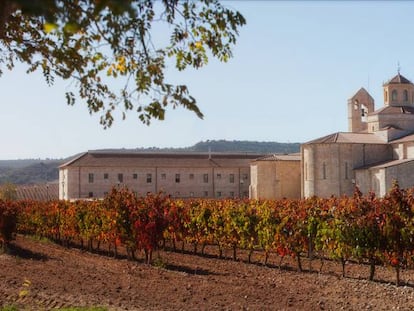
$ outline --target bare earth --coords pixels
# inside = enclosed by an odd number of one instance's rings
[[[414,271],[403,271],[401,276],[406,285],[398,287],[393,285],[394,277],[393,271],[382,267],[377,269],[375,282],[366,281],[370,267],[363,265],[347,264],[347,278],[340,277],[340,264],[325,261],[320,274],[320,260],[314,260],[309,273],[309,263],[304,259],[305,272],[296,272],[295,261],[285,260],[279,270],[279,258],[275,255],[270,258],[270,267],[262,266],[263,255],[255,252],[253,265],[246,263],[246,254],[240,254],[240,260],[236,262],[229,259],[219,259],[213,256],[215,249],[208,249],[210,256],[204,256],[171,252],[159,252],[165,267],[148,266],[138,260],[134,262],[86,252],[78,249],[69,249],[52,243],[35,241],[18,235],[12,246],[11,254],[0,254],[0,306],[16,306],[24,310],[48,310],[56,308],[72,306],[103,306],[111,310],[414,310]],[[26,279],[31,283],[27,287],[23,285]],[[22,292],[27,289],[27,294],[19,296]],[[230,257],[231,252],[224,254]]]

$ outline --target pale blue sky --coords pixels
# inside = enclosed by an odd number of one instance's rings
[[[414,1],[319,1],[293,2],[271,1],[224,1],[225,5],[239,10],[247,18],[247,25],[242,29],[233,58],[226,64],[213,61],[203,69],[178,73],[169,69],[168,76],[171,82],[187,84],[205,116],[203,121],[190,112],[180,109],[168,111],[164,122],[154,122],[148,127],[137,121],[132,111],[124,122],[119,117],[110,129],[105,130],[99,125],[99,116],[90,116],[85,105],[78,102],[73,108],[66,105],[64,93],[71,83],[58,81],[54,86],[48,87],[40,74],[25,75],[25,67],[20,66],[11,72],[6,71],[0,79],[1,104],[0,129],[2,136],[0,159],[65,157],[91,149],[110,148],[163,147],[185,147],[206,139],[247,140],[289,142],[304,142],[334,132],[347,130],[347,100],[363,85],[375,99],[377,108],[382,107],[382,83],[395,76],[399,61],[402,75],[414,82]]]

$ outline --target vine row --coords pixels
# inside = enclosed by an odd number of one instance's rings
[[[153,251],[161,247],[168,241],[176,249],[180,243],[193,245],[194,252],[203,252],[206,245],[217,245],[219,258],[227,248],[232,250],[233,259],[237,260],[239,250],[247,250],[249,262],[254,251],[263,251],[265,265],[271,253],[275,253],[282,258],[289,256],[296,259],[298,270],[302,270],[302,256],[327,258],[341,263],[344,277],[346,263],[351,260],[368,264],[370,269],[369,279],[373,281],[376,266],[385,265],[395,269],[396,284],[400,284],[400,269],[414,267],[414,190],[403,190],[395,183],[385,197],[379,198],[372,193],[364,196],[357,188],[352,197],[311,198],[298,200],[229,200],[209,200],[203,199],[179,200],[160,194],[137,197],[125,188],[114,188],[103,200],[70,202],[64,201],[37,202],[33,201],[0,202],[0,242],[6,244],[11,241],[13,231],[49,238],[68,245],[73,241],[79,241],[86,249],[98,248],[101,243],[107,244],[116,256],[119,246],[125,247],[129,258],[135,258],[136,251],[141,250],[145,253],[145,262],[151,263]]]

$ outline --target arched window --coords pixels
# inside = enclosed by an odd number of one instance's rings
[[[359,104],[358,100],[355,100],[354,103],[354,110],[358,110],[359,106]]]
[[[405,89],[403,93],[404,95],[404,101],[407,102],[408,100],[408,91],[406,90]]]
[[[392,96],[392,101],[396,101],[397,99],[397,92],[398,91],[394,90],[392,92],[391,98]]]

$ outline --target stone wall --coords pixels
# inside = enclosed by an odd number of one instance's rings
[[[384,144],[364,144],[342,143],[328,143],[324,144],[307,144],[302,146],[304,179],[302,187],[302,196],[307,197],[315,195],[322,197],[328,197],[332,195],[340,196],[343,195],[352,195],[355,187],[355,169],[383,161],[391,160],[393,156],[392,148],[388,145]]]
[[[176,155],[170,157],[157,157],[153,155],[146,157],[141,155],[136,157],[95,157],[88,155],[67,166],[60,167],[60,199],[95,198],[103,198],[115,186],[125,186],[138,195],[145,195],[149,192],[154,193],[163,192],[174,197],[186,198],[191,197],[216,198],[243,197],[249,197],[250,175],[250,157],[230,159],[208,158],[193,158],[186,156],[182,158]]]
[[[262,161],[259,160],[252,163],[251,168],[251,172],[252,176],[251,181],[251,198],[256,199],[269,199],[292,198],[300,198],[301,194],[301,169],[300,160],[276,160],[270,161],[266,160]]]

